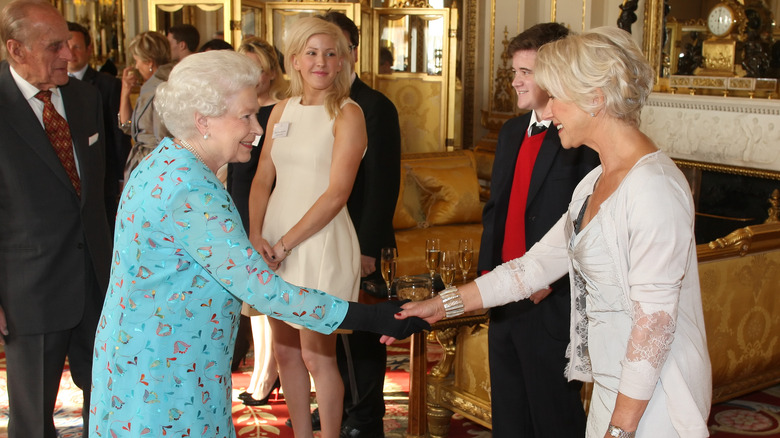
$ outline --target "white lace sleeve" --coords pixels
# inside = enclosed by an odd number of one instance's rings
[[[675,332],[682,281],[688,269],[696,269],[695,258],[690,262],[691,246],[693,242],[693,209],[689,187],[658,171],[652,172],[655,167],[647,167],[646,173],[639,175],[641,182],[632,187],[635,191],[627,208],[630,231],[628,250],[628,280],[632,319],[632,327],[626,350],[619,389],[622,394],[641,400],[648,400],[652,395],[670,351]]]
[[[677,312],[677,307],[675,303],[659,304],[633,302],[633,318],[634,324],[629,338],[626,355],[623,361],[623,371],[619,391],[627,396],[642,400],[650,400],[664,364],[670,351],[676,326]]]
[[[564,275],[568,272],[568,264],[567,239],[564,225],[568,215],[564,214],[557,224],[549,230],[547,234],[522,257],[512,260],[497,267],[491,272],[481,277],[477,278],[476,283],[479,289],[484,308],[489,308],[528,298],[532,293],[547,286]]]

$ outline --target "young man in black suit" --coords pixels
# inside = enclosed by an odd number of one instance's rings
[[[76,23],[68,22],[68,28],[71,34],[71,38],[68,43],[73,58],[68,62],[68,74],[97,88],[101,95],[103,115],[105,129],[106,159],[106,173],[105,200],[109,227],[113,232],[118,199],[122,185],[125,163],[131,147],[131,137],[123,133],[119,128],[117,116],[119,110],[121,87],[121,80],[108,74],[99,72],[89,65],[89,60],[93,49],[91,36],[85,27]]]
[[[44,0],[15,0],[5,6],[0,14],[0,32],[8,60],[0,63],[0,193],[4,194],[0,208],[0,343],[5,343],[9,402],[8,438],[57,437],[52,417],[66,356],[73,380],[84,393],[83,417],[85,436],[88,429],[89,407],[94,337],[108,281],[110,258],[110,240],[104,203],[105,137],[100,97],[97,90],[81,81],[69,80],[66,67],[71,55],[67,42],[71,36],[65,21],[56,8]]]
[[[352,71],[352,83],[350,96],[361,108],[365,116],[368,139],[367,149],[359,168],[347,206],[358,236],[361,249],[361,274],[364,279],[373,278],[382,281],[379,269],[381,247],[396,247],[392,221],[400,186],[400,130],[397,110],[391,101],[381,93],[371,88],[359,79],[354,70],[358,52],[359,32],[354,22],[342,13],[330,11],[323,18],[341,27],[350,45],[352,62],[349,67]],[[385,412],[383,389],[386,366],[386,348],[373,333],[355,331],[351,334],[341,336],[337,346],[337,357],[345,388],[344,417],[341,434],[342,438],[383,437],[383,417]]]
[[[549,100],[548,94],[535,83],[533,73],[537,51],[543,44],[565,37],[569,30],[556,23],[535,25],[512,39],[507,49],[512,56],[513,86],[517,94],[519,108],[531,112],[507,121],[500,130],[491,181],[491,196],[483,211],[483,230],[478,268],[482,272],[489,271],[504,262],[521,256],[547,232],[566,211],[572,193],[579,180],[598,164],[597,154],[588,148],[562,149],[556,129],[548,129],[550,121],[538,120]],[[582,437],[585,432],[585,416],[580,399],[581,383],[565,381],[564,370],[566,365],[565,350],[569,342],[570,294],[568,277],[564,277],[549,288],[537,292],[529,299],[492,309],[489,333],[489,359],[491,378],[492,424],[494,437]]]

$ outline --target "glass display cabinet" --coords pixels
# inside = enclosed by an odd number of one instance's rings
[[[393,8],[376,8],[372,11],[371,66],[370,71],[375,73],[368,79],[373,87],[384,93],[395,105],[398,110],[402,134],[402,153],[439,152],[461,146],[457,118],[461,101],[456,94],[456,65],[458,16],[456,8],[397,7]]]

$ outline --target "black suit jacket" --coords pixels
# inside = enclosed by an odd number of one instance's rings
[[[547,131],[535,163],[530,182],[525,214],[525,236],[527,249],[540,240],[567,210],[573,190],[582,178],[598,164],[598,155],[592,150],[584,146],[573,149],[564,149],[560,144],[557,130],[553,127]],[[503,262],[501,256],[506,224],[506,220],[516,161],[530,121],[531,113],[507,121],[500,130],[492,173],[490,198],[483,211],[483,229],[478,266],[479,271],[491,270]],[[554,332],[568,338],[568,325],[569,291],[568,276],[551,285],[554,292],[541,303],[547,304],[551,313],[562,317],[553,316],[548,323],[556,325]],[[519,302],[518,307],[531,306],[529,300]]]
[[[377,258],[378,267],[381,247],[396,247],[392,221],[399,192],[401,144],[400,129],[397,110],[391,101],[380,92],[371,88],[357,77],[351,87],[350,97],[360,106],[365,116],[368,139],[367,149],[359,167],[353,189],[347,202],[347,207],[356,230],[362,254],[368,256]]]
[[[117,200],[120,193],[120,182],[123,178],[125,163],[131,147],[131,137],[123,133],[118,125],[117,115],[119,111],[121,88],[121,80],[106,73],[99,72],[88,66],[82,80],[96,87],[100,93],[102,101],[102,108],[105,131],[106,157],[105,200],[109,223],[112,229],[117,206]]]
[[[7,61],[0,63],[0,208],[0,302],[5,312],[10,332],[21,335],[38,334],[72,328],[82,320],[87,285],[96,283],[104,293],[108,282],[110,258],[110,240],[104,204],[104,187],[105,149],[100,95],[93,87],[76,80],[60,88],[73,141],[81,180],[81,198],[77,195],[42,126],[12,78]]]

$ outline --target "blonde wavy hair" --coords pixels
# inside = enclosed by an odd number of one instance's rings
[[[571,34],[565,38],[542,46],[538,52],[534,72],[537,83],[551,94],[554,98],[573,103],[587,113],[598,113],[603,110],[609,115],[633,126],[639,127],[641,110],[653,88],[654,73],[638,46],[627,32],[615,27],[600,27],[581,34]]]
[[[268,94],[275,100],[282,100],[285,96],[285,84],[284,77],[275,48],[262,38],[253,36],[243,40],[236,52],[246,54],[251,53],[257,56],[260,68],[265,72],[275,72],[275,77],[271,82],[271,87]]]
[[[303,79],[300,72],[293,67],[292,58],[303,53],[310,37],[322,34],[332,37],[336,43],[336,53],[341,63],[342,68],[333,84],[328,91],[325,98],[325,107],[330,117],[334,118],[339,114],[342,103],[349,97],[350,87],[350,70],[345,63],[350,62],[347,58],[349,54],[348,43],[340,28],[334,24],[315,17],[307,17],[296,21],[290,29],[286,39],[285,56],[285,69],[290,79],[289,96],[302,96],[304,89]]]
[[[167,64],[171,62],[171,53],[170,44],[166,37],[160,33],[155,31],[147,31],[138,34],[130,41],[128,48],[129,55],[134,55],[143,61],[152,61],[158,67]]]

